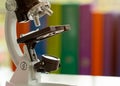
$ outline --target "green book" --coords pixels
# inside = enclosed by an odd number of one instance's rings
[[[62,24],[70,24],[71,28],[72,29],[66,32],[62,33],[61,40],[62,38],[61,42],[62,40],[61,55],[61,67],[60,72],[63,74],[78,74],[78,36],[79,38],[78,34],[79,30],[78,32],[79,28],[79,5],[77,4],[64,4],[62,7]]]
[[[60,56],[61,46],[61,34],[58,34],[54,36],[47,39],[47,44],[46,42],[47,47],[46,48],[48,56],[49,55],[56,56],[54,57],[60,58],[61,54]],[[50,16],[47,18],[47,25],[49,26],[54,25],[52,26],[57,25],[61,25],[61,4],[53,3],[52,5],[51,3],[51,8],[54,13]],[[53,72],[51,73],[59,73],[59,69]]]

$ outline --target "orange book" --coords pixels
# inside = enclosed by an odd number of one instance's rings
[[[19,38],[21,34],[24,34],[30,31],[30,24],[29,26],[30,23],[29,22],[25,23],[18,23],[18,21],[16,26],[17,30],[17,37]],[[23,48],[24,44],[20,44],[20,47],[23,52]]]
[[[24,34],[30,31],[30,24],[29,26],[30,23],[29,22],[25,23],[18,23],[17,21],[16,26],[17,39],[18,38],[19,38],[21,34]],[[13,62],[11,62],[12,70],[15,71],[16,67]],[[23,53],[23,48],[24,44],[20,44],[20,47]]]
[[[102,75],[103,73],[103,14],[99,13],[97,13],[93,12],[92,15],[92,44],[91,42],[92,46],[92,63],[91,61],[92,66],[91,71],[92,75]]]

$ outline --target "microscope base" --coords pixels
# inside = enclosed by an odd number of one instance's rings
[[[41,78],[43,77],[45,76],[40,77],[42,76],[40,74],[42,73],[39,73],[40,78],[39,76],[39,78],[36,77],[36,73],[33,69],[33,66],[29,64],[31,63],[29,62],[24,58],[21,58],[21,59],[18,66],[11,79],[10,82],[6,82],[6,86],[77,86],[75,85],[69,85],[65,84],[55,83],[54,82],[50,83],[45,82],[43,83],[41,82]],[[37,81],[40,80],[39,82]]]

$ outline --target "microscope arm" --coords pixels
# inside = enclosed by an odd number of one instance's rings
[[[17,66],[19,63],[20,58],[23,57],[23,54],[19,46],[19,43],[18,45],[16,38],[17,40],[16,29],[16,22],[17,20],[15,14],[12,12],[7,11],[6,15],[5,24],[5,34],[7,46],[11,56],[12,60],[15,64]]]

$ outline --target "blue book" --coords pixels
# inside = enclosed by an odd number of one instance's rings
[[[47,41],[44,40],[40,41],[40,42],[36,44],[35,49],[37,55],[40,60],[41,55],[46,53],[46,42]],[[31,21],[30,27],[30,31],[31,31],[35,30],[39,28],[40,29],[42,29],[46,27],[46,16],[42,16],[44,17],[40,18],[40,23],[42,24],[38,27],[35,26],[34,21]]]

